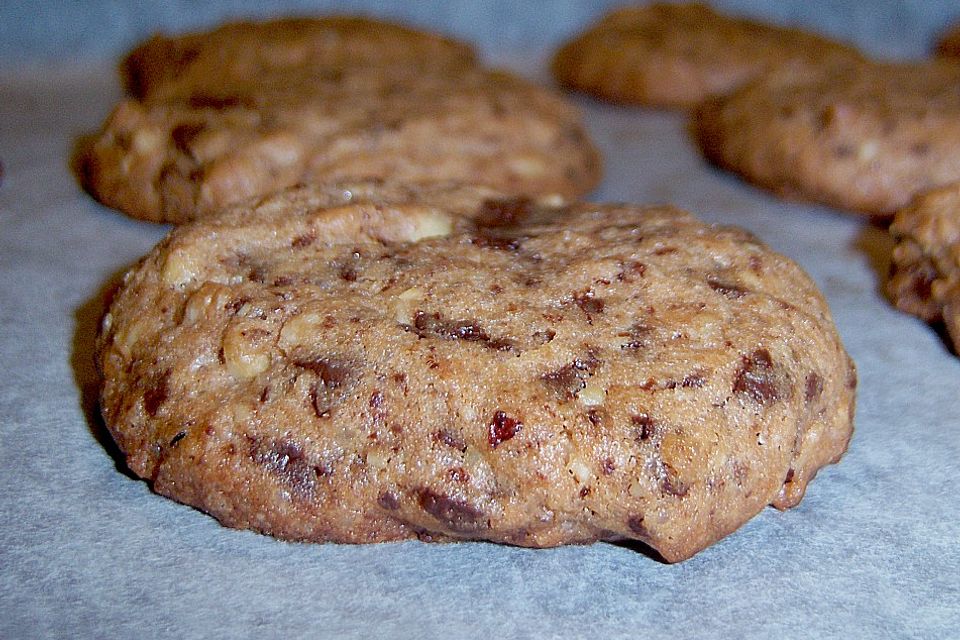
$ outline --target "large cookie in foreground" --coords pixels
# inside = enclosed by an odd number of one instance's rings
[[[854,48],[809,32],[716,13],[708,5],[700,3],[680,4],[655,3],[646,6],[626,7],[615,10],[555,52],[552,66],[553,74],[563,86],[584,91],[609,101],[663,107],[686,108],[694,106],[709,96],[726,94],[742,84],[783,65],[817,65],[840,59],[860,59],[860,53]]]
[[[429,34],[369,20],[332,18],[324,19],[231,24],[209,33],[150,40],[129,55],[125,67],[133,97],[120,102],[93,140],[81,163],[84,185],[97,199],[130,215],[148,220],[179,222],[213,213],[226,205],[298,184],[349,179],[394,179],[409,182],[450,179],[488,184],[508,193],[579,195],[595,187],[601,172],[599,155],[588,138],[578,111],[555,93],[507,73],[477,67],[467,46]]]
[[[960,182],[923,194],[908,207],[897,213],[890,229],[896,243],[893,252],[890,277],[887,284],[888,291],[898,308],[930,322],[943,321],[953,342],[955,350],[960,354]]]
[[[695,127],[707,158],[757,184],[787,197],[797,197],[877,217],[890,217],[916,194],[960,179],[960,65],[942,62],[925,63],[836,65],[815,73],[810,71],[771,74],[722,99],[710,101],[699,110]]]
[[[796,505],[819,468],[840,458],[851,436],[856,376],[821,295],[802,270],[740,229],[711,227],[674,208],[584,204],[555,208],[525,200],[490,199],[490,192],[446,186],[419,190],[359,185],[294,190],[176,229],[127,275],[102,324],[98,345],[103,417],[132,469],[160,493],[207,511],[228,526],[250,528],[286,539],[359,543],[407,539],[479,539],[536,547],[601,540],[640,539],[672,562],[686,558],[740,526],[770,503],[781,509]]]

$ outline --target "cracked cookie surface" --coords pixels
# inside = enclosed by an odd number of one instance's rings
[[[224,206],[302,183],[356,179],[391,179],[412,182],[450,179],[488,184],[510,193],[578,195],[591,190],[600,178],[600,159],[583,126],[578,111],[553,92],[506,72],[481,68],[467,45],[395,25],[358,18],[329,18],[229,24],[211,32],[167,38],[158,35],[133,51],[123,66],[132,97],[119,103],[83,154],[81,175],[87,189],[101,202],[138,218],[177,223],[211,214]]]
[[[103,322],[98,342],[102,413],[129,466],[158,492],[207,511],[228,526],[250,528],[286,539],[359,543],[407,539],[478,539],[534,547],[605,540],[640,539],[670,561],[683,560],[730,532],[770,504],[782,509],[796,505],[819,468],[840,458],[851,436],[856,376],[821,295],[800,268],[741,229],[711,227],[672,207],[546,203],[448,184],[414,189],[384,183],[294,189],[176,229],[126,276]]]
[[[725,94],[742,84],[782,65],[819,65],[828,60],[860,58],[860,54],[853,48],[812,33],[717,13],[703,3],[677,4],[656,3],[645,6],[625,7],[612,12],[559,49],[553,58],[553,74],[561,84],[611,101],[661,107],[690,108],[709,96]]]

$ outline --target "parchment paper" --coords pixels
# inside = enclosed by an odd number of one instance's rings
[[[664,565],[634,546],[606,544],[535,551],[475,542],[432,546],[420,542],[366,546],[292,544],[219,526],[211,517],[153,494],[126,471],[97,414],[91,347],[108,285],[166,233],[167,227],[129,220],[95,202],[78,187],[68,163],[76,137],[99,126],[119,94],[113,57],[158,16],[181,25],[183,2],[151,3],[146,18],[113,2],[90,3],[92,14],[119,21],[92,33],[111,40],[92,43],[69,24],[37,25],[35,21],[55,13],[60,2],[9,4],[0,11],[0,39],[26,46],[13,64],[0,64],[0,156],[4,169],[0,194],[0,638],[373,638],[959,638],[960,623],[960,360],[928,325],[894,309],[879,291],[891,248],[883,230],[827,208],[783,202],[707,165],[692,146],[681,114],[614,107],[576,97],[606,158],[606,178],[592,199],[675,203],[712,222],[743,225],[804,266],[822,288],[860,374],[856,434],[846,458],[821,472],[798,508],[782,513],[769,508],[734,534],[683,564]],[[588,2],[544,3],[557,16],[530,3],[460,3],[437,15],[437,28],[463,29],[473,15],[489,57],[544,80],[543,65],[552,44],[601,8]],[[935,25],[946,19],[950,3],[881,2],[886,13],[866,20],[900,36],[885,49],[894,54],[923,52]],[[776,17],[816,17],[836,33],[846,30],[866,47],[883,51],[884,43],[865,36],[864,20],[847,23],[856,2],[738,3]],[[495,28],[503,11],[527,25],[509,32],[540,34],[511,39],[514,49],[502,49]],[[385,7],[429,22],[428,9]],[[305,9],[274,2],[267,9]],[[222,14],[235,5],[210,2]],[[210,21],[212,9],[189,19]]]

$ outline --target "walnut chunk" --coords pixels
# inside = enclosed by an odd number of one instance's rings
[[[203,258],[185,251],[173,250],[166,258],[162,267],[161,278],[165,286],[178,287],[198,278],[204,262]]]
[[[246,379],[255,377],[266,370],[270,365],[272,354],[271,333],[262,327],[262,323],[243,319],[230,324],[224,334],[222,346],[224,362],[230,374],[237,378]]]

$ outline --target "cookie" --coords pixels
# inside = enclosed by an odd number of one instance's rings
[[[890,228],[895,244],[887,289],[898,308],[930,322],[943,321],[952,340],[956,351],[960,354],[960,183],[956,183],[918,196],[910,206],[897,213]]]
[[[263,82],[278,84],[285,82],[289,74],[313,75],[341,73],[345,68],[371,66],[421,69],[425,72],[455,72],[477,65],[475,52],[469,45],[442,36],[392,23],[355,16],[332,16],[323,18],[283,18],[266,22],[243,21],[224,24],[208,32],[186,34],[172,37],[157,34],[132,50],[121,63],[121,71],[128,93],[138,100],[152,102],[176,100],[189,101],[200,96],[241,99],[252,92],[256,94]]]
[[[703,151],[714,163],[782,196],[810,200],[841,209],[882,218],[891,216],[919,193],[960,179],[960,65],[931,62],[910,64],[878,64],[838,65],[816,72],[780,73],[768,75],[724,98],[709,101],[698,112],[695,126]]]
[[[232,203],[299,184],[352,179],[391,179],[412,182],[449,179],[487,184],[509,193],[579,195],[593,189],[600,176],[600,158],[583,127],[579,112],[554,93],[505,72],[486,70],[473,64],[469,49],[430,35],[368,21],[322,20],[229,25],[211,33],[172,39],[155,38],[131,54],[125,67],[136,97],[121,101],[91,144],[82,164],[83,183],[97,199],[134,217],[156,221],[180,222],[208,215]]]
[[[946,58],[956,58],[960,57],[960,22],[948,28],[939,38],[935,46],[935,55]]]
[[[177,228],[127,274],[102,323],[98,344],[102,413],[130,468],[159,493],[209,512],[227,526],[248,528],[291,540],[365,543],[418,538],[425,540],[477,539],[533,547],[627,539],[644,541],[669,561],[683,560],[734,530],[769,504],[781,509],[796,505],[819,468],[840,458],[851,436],[856,378],[820,293],[801,269],[740,229],[709,227],[677,208],[622,205],[560,205],[448,185],[414,188],[386,184],[298,188]]]
[[[854,48],[808,32],[719,14],[703,3],[677,4],[658,3],[645,6],[626,7],[613,11],[583,33],[559,48],[552,61],[553,74],[560,84],[613,102],[675,108],[690,108],[709,96],[728,93],[741,84],[782,65],[818,65],[828,60],[857,59],[861,56]]]

